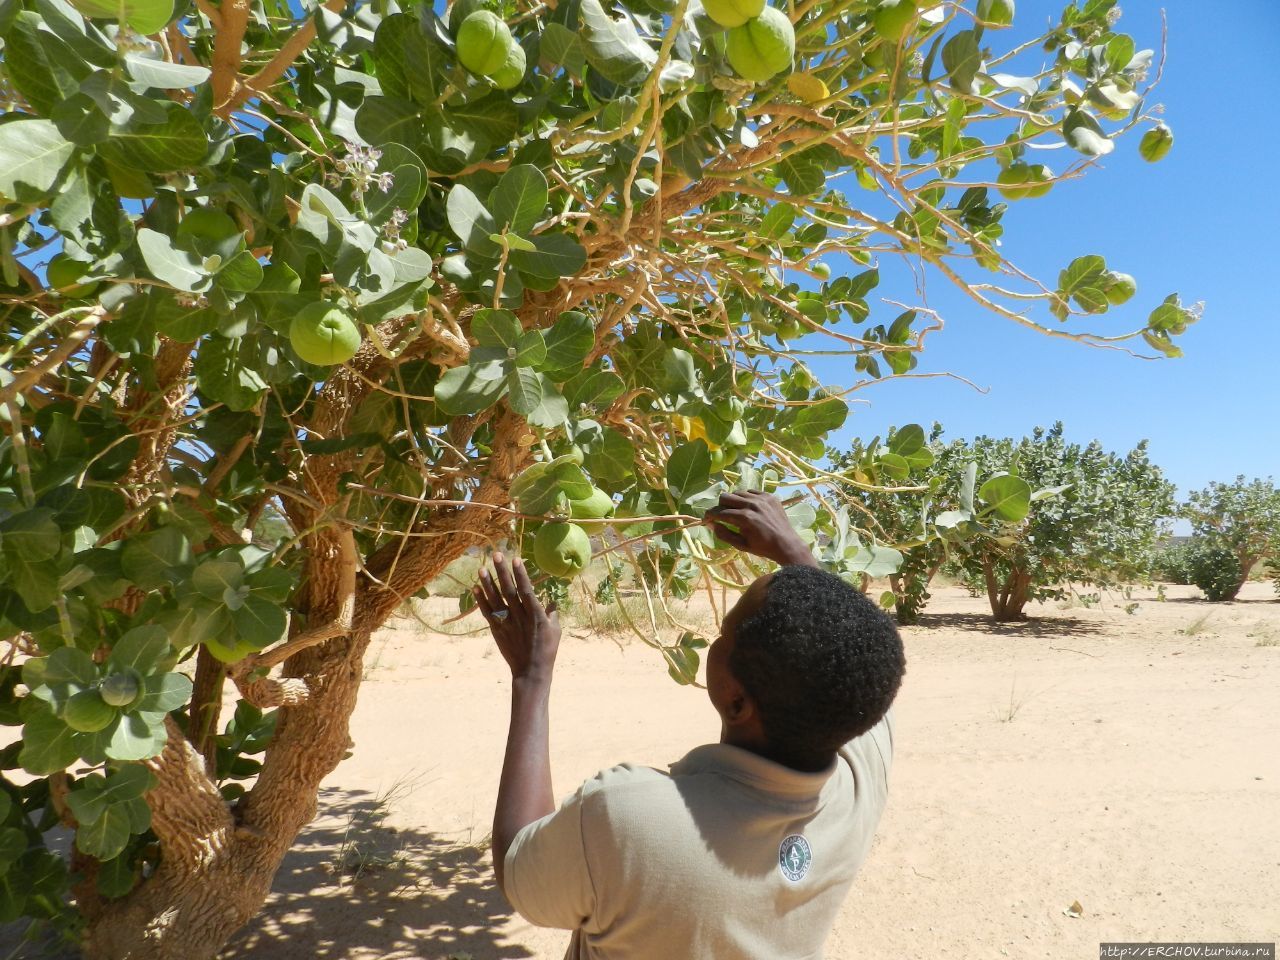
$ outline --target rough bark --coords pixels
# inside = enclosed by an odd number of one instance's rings
[[[434,536],[407,538],[395,551],[381,551],[368,559],[359,578],[353,534],[338,521],[317,530],[307,540],[306,584],[297,605],[309,622],[295,629],[293,641],[310,632],[309,640],[284,662],[281,677],[252,678],[231,672],[243,694],[257,704],[281,704],[281,718],[256,785],[234,810],[224,803],[198,752],[172,722],[166,750],[150,764],[158,779],[148,798],[162,852],[161,867],[126,897],[89,919],[84,952],[92,960],[211,960],[230,936],[258,912],[281,862],[302,827],[314,817],[319,784],[350,750],[349,724],[362,678],[362,659],[372,634],[401,603],[472,545],[489,537],[500,522],[496,513],[480,509],[458,509],[433,513],[427,524]],[[495,422],[495,453],[485,477],[470,498],[476,504],[507,505],[510,481],[529,458],[524,421],[508,412]],[[310,463],[307,494],[324,505],[336,504],[341,463]],[[329,623],[343,626],[342,633],[312,642]]]

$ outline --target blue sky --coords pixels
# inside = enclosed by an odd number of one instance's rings
[[[1174,290],[1188,303],[1205,301],[1204,317],[1178,341],[1186,354],[1182,359],[1147,361],[1036,334],[982,310],[932,277],[928,305],[943,315],[948,327],[928,340],[919,370],[957,372],[989,390],[984,394],[948,379],[894,381],[863,390],[843,433],[869,438],[894,424],[943,422],[949,438],[985,434],[1022,436],[1034,426],[1062,419],[1072,440],[1100,439],[1109,449],[1126,451],[1143,438],[1180,493],[1239,474],[1280,477],[1280,309],[1280,186],[1276,183],[1280,128],[1268,101],[1280,48],[1280,5],[1270,0],[1242,0],[1210,7],[1199,0],[1168,2],[1168,64],[1152,100],[1163,104],[1176,141],[1170,155],[1154,166],[1138,157],[1136,133],[1120,140],[1115,152],[1080,180],[1057,185],[1046,199],[1014,203],[1005,217],[1004,254],[1051,284],[1070,259],[1086,253],[1102,253],[1111,267],[1138,279],[1138,295],[1092,325],[1110,332],[1141,328],[1149,311]],[[1159,45],[1161,5],[1153,0],[1124,0],[1121,26],[1142,48]],[[1018,22],[1031,26],[1063,7],[1053,0],[1018,0]],[[879,295],[912,302],[912,287],[886,265]],[[849,373],[824,362],[814,367],[826,382],[850,382]],[[898,310],[873,304],[873,320],[892,317]],[[1067,163],[1050,153],[1043,160],[1061,170]],[[990,44],[1002,50],[1008,39],[995,34]]]

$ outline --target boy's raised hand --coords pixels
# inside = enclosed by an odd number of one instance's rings
[[[500,651],[510,668],[514,679],[550,680],[561,636],[561,628],[554,604],[544,607],[539,600],[522,560],[517,558],[514,563],[500,554],[494,554],[494,575],[482,568],[474,592],[478,605],[488,624]]]
[[[742,550],[783,565],[818,565],[810,550],[791,525],[781,502],[769,493],[748,491],[740,493],[726,493],[721,495],[719,505],[707,511],[706,520],[720,539]]]

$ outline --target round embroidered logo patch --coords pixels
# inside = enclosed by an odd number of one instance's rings
[[[802,835],[792,835],[785,838],[780,845],[779,854],[779,866],[784,877],[791,882],[798,882],[807,874],[812,862],[812,852],[808,842]]]

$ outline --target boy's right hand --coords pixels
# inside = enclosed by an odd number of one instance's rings
[[[741,493],[726,493],[721,495],[719,505],[707,511],[706,520],[720,539],[740,549],[782,565],[818,565],[809,548],[791,526],[782,504],[775,496],[766,493],[749,491]]]

